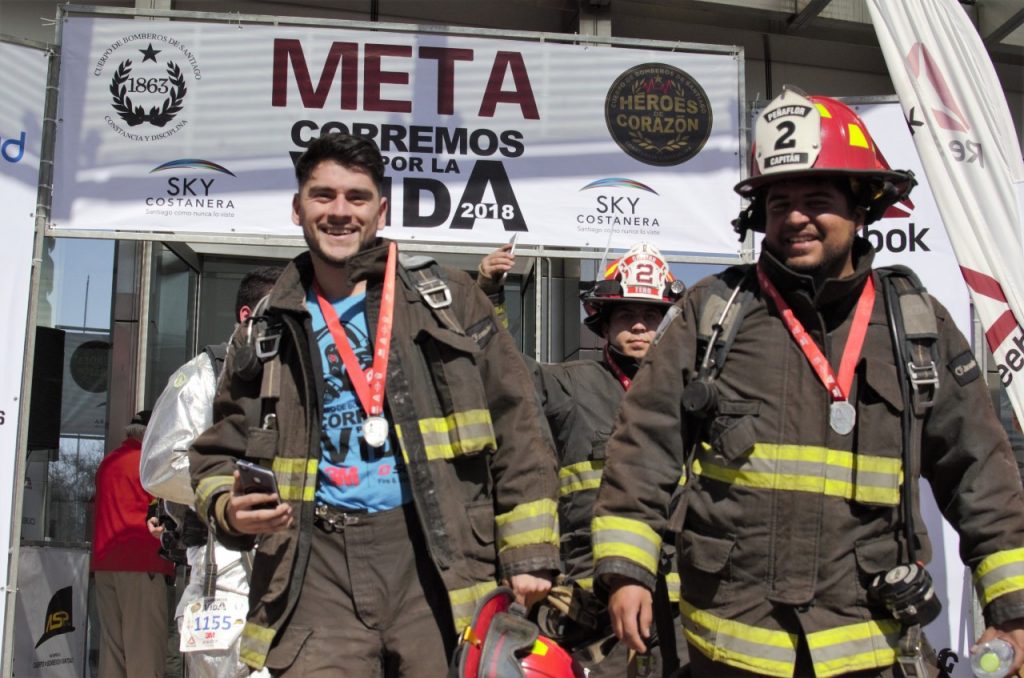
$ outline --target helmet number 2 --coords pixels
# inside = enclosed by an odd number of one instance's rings
[[[796,131],[796,124],[792,121],[783,121],[775,127],[781,134],[777,139],[774,146],[774,150],[780,150],[792,148],[796,147],[796,141],[793,137]]]
[[[654,266],[650,263],[638,263],[635,268],[635,278],[636,283],[644,285],[654,285]]]

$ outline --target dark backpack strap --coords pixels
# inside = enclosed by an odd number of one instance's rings
[[[668,678],[676,672],[680,665],[680,661],[676,644],[675,625],[665,572],[660,572],[657,577],[655,589],[653,593],[653,616],[658,639],[658,645],[660,649],[662,669],[662,677]]]
[[[228,343],[220,343],[222,344],[210,345],[205,346],[203,350],[209,358],[213,367],[216,379],[218,380],[223,370],[226,357]]]
[[[698,343],[703,350],[699,352],[702,361],[697,367],[700,378],[715,379],[721,371],[730,349],[734,342],[753,296],[748,283],[752,276],[753,266],[745,270],[733,269],[716,278],[711,285],[709,293],[703,298],[698,318]]]
[[[904,401],[902,428],[902,461],[905,479],[902,486],[900,508],[907,551],[907,561],[917,561],[915,541],[913,479],[917,477],[921,448],[921,433],[924,415],[932,405],[939,383],[937,364],[937,348],[938,330],[934,310],[923,286],[915,274],[906,267],[894,266],[875,269],[879,276],[889,321],[895,361]]]
[[[901,366],[905,371],[909,388],[910,404],[915,416],[921,418],[933,403],[939,384],[938,358],[937,349],[938,331],[937,322],[931,300],[916,274],[902,265],[877,268],[887,301],[890,321],[902,357]]]

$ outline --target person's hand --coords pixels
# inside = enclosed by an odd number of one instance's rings
[[[989,626],[979,638],[975,647],[995,638],[1004,640],[1014,647],[1014,659],[1007,676],[1016,676],[1018,671],[1024,663],[1024,619],[1017,619],[994,626]],[[972,652],[976,649],[972,647]]]
[[[537,572],[514,575],[509,580],[510,587],[515,595],[516,602],[522,604],[528,609],[545,598],[552,585],[551,575],[545,572]]]
[[[630,578],[615,575],[609,583],[610,594],[608,606],[613,632],[628,648],[639,653],[646,653],[648,649],[644,639],[650,638],[650,629],[653,619],[653,597],[651,591]]]
[[[291,527],[294,522],[291,506],[284,502],[279,502],[278,494],[255,493],[243,494],[238,471],[235,471],[231,496],[227,504],[226,511],[228,526],[232,531],[243,534],[258,534],[282,531]],[[256,508],[267,504],[277,504],[272,508]]]
[[[149,532],[152,537],[159,541],[163,532],[165,531],[165,527],[161,525],[158,517],[154,516],[147,519],[146,525]]]
[[[478,283],[483,290],[489,294],[495,293],[501,289],[505,275],[513,268],[515,261],[515,256],[512,252],[513,243],[507,243],[486,255],[481,261],[478,267]]]

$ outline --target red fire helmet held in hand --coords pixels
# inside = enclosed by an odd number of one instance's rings
[[[553,641],[539,634],[539,628],[525,617],[525,609],[514,602],[514,594],[509,588],[498,587],[482,601],[471,624],[464,630],[452,662],[448,678],[585,678],[583,670],[562,647]]]

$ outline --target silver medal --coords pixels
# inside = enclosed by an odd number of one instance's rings
[[[856,420],[856,411],[853,405],[845,400],[832,402],[829,411],[829,423],[831,428],[839,435],[846,435],[853,431]]]
[[[363,436],[366,443],[372,447],[378,448],[383,446],[387,440],[389,431],[389,425],[387,419],[382,416],[378,415],[368,417],[364,420],[362,430]]]

